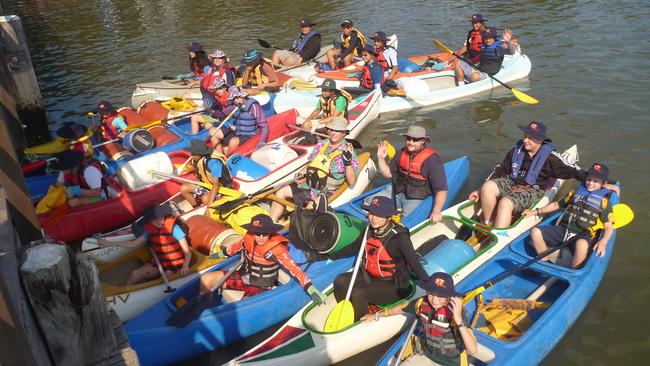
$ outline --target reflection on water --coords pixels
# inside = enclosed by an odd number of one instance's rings
[[[635,208],[636,221],[621,232],[609,272],[587,310],[547,360],[546,364],[633,364],[649,351],[645,306],[650,300],[650,286],[639,278],[648,278],[650,254],[646,242],[650,196],[645,186],[650,177],[646,163],[637,157],[648,152],[648,104],[646,98],[650,75],[646,70],[650,47],[650,37],[646,36],[649,23],[650,3],[646,1],[600,2],[572,1],[493,1],[488,3],[464,1],[414,1],[391,3],[376,0],[354,1],[250,1],[74,0],[17,0],[9,9],[22,17],[28,34],[34,63],[51,123],[85,119],[84,112],[94,108],[99,99],[108,99],[119,105],[127,105],[135,82],[159,79],[161,75],[187,72],[185,43],[199,40],[207,49],[224,48],[236,62],[244,50],[258,45],[255,39],[260,37],[280,47],[287,47],[297,32],[297,21],[305,15],[317,23],[326,43],[338,36],[339,23],[349,17],[367,36],[378,30],[398,34],[401,57],[435,52],[431,42],[433,37],[454,48],[460,46],[469,28],[468,15],[480,11],[497,28],[511,27],[534,64],[529,81],[515,84],[542,102],[533,106],[519,103],[504,89],[439,108],[432,108],[406,113],[384,115],[359,136],[362,143],[371,148],[383,137],[400,147],[402,139],[397,135],[413,123],[425,125],[436,149],[446,161],[466,153],[472,160],[471,187],[478,186],[520,134],[517,126],[534,119],[544,121],[555,144],[562,149],[578,142],[583,167],[599,159],[608,164],[613,175],[624,183],[623,198]],[[372,363],[372,356],[368,355],[357,362]]]

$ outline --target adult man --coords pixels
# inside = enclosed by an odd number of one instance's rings
[[[295,66],[299,65],[316,57],[321,47],[321,38],[320,33],[312,29],[315,24],[309,19],[304,18],[300,22],[300,32],[289,50],[276,50],[272,57],[272,62],[274,65]]]
[[[489,75],[493,75],[499,72],[503,61],[504,55],[515,53],[515,47],[511,43],[512,31],[506,28],[503,34],[502,40],[497,40],[497,34],[495,29],[491,28],[486,28],[482,34],[482,44],[480,54],[480,60],[478,64],[483,71],[479,71],[473,68],[466,62],[461,60],[457,64],[455,70],[456,80],[458,85],[464,85],[466,81],[471,83],[485,79]]]
[[[374,33],[373,37],[370,38],[374,40],[375,51],[377,63],[381,66],[384,71],[384,75],[385,79],[392,79],[397,74],[398,70],[397,52],[394,47],[387,45],[388,38],[384,32],[379,31]]]
[[[442,217],[441,211],[447,197],[447,182],[443,165],[437,152],[425,144],[431,141],[423,127],[417,126],[410,126],[406,133],[401,135],[406,137],[406,146],[388,163],[385,159],[387,155],[387,143],[383,140],[378,146],[377,152],[380,173],[386,178],[392,178],[392,184],[377,195],[393,196],[397,208],[401,210],[403,215],[407,216],[417,208],[425,198],[434,195],[434,200],[430,218],[431,222],[439,222]]]
[[[212,156],[214,150],[206,145],[205,141],[198,139],[192,139],[189,146],[184,149],[192,154],[192,164],[196,175],[199,181],[204,183],[211,184],[212,188],[209,190],[198,185],[190,183],[184,183],[180,188],[181,195],[193,206],[197,206],[197,201],[196,197],[200,197],[202,204],[211,205],[217,197],[219,187],[223,185],[229,188],[232,182],[232,177],[228,168],[225,157],[219,154]],[[209,210],[206,210],[206,215],[209,215]]]
[[[375,89],[380,88],[384,85],[384,72],[381,66],[375,61],[376,51],[372,46],[366,45],[362,52],[362,58],[364,62],[364,65],[362,69],[362,74],[359,87],[350,87],[343,89],[351,94],[356,96],[367,93]]]
[[[262,53],[255,49],[250,49],[243,54],[242,64],[246,65],[242,77],[242,86],[249,95],[256,95],[263,91],[273,92],[277,92],[284,81],[287,81],[281,79],[282,74],[276,72],[272,65],[268,64],[264,59]]]
[[[83,152],[70,150],[66,150],[54,156],[56,160],[50,163],[50,168],[61,171],[57,179],[56,185],[60,186],[65,185],[68,198],[67,205],[73,207],[100,202],[108,197],[107,191],[104,181],[104,169],[99,161],[91,157],[86,159]]]
[[[349,19],[345,19],[341,24],[342,30],[340,47],[338,54],[336,48],[329,49],[327,55],[328,63],[331,69],[333,70],[351,65],[354,61],[354,57],[359,57],[366,42],[365,36],[359,31],[353,27],[353,22]]]
[[[348,114],[348,104],[352,101],[352,97],[348,92],[337,89],[335,81],[331,79],[325,79],[322,85],[317,86],[322,89],[322,93],[316,105],[316,108],[301,125],[305,128],[311,129],[317,126],[325,127],[331,122],[334,117],[342,117],[347,118]],[[322,113],[322,117],[320,121],[312,126],[312,120]]]
[[[228,63],[228,59],[226,53],[220,49],[216,49],[209,57],[211,61],[211,66],[207,70],[204,77],[200,82],[200,88],[204,107],[213,107],[213,104],[218,103],[215,97],[214,90],[215,80],[222,79],[229,87],[235,85],[236,77],[236,68]]]
[[[465,56],[471,62],[475,64],[479,63],[480,59],[480,54],[483,42],[482,41],[482,34],[486,28],[485,23],[487,20],[480,14],[473,14],[470,18],[472,26],[472,29],[469,31],[465,42],[458,52],[458,54]]]

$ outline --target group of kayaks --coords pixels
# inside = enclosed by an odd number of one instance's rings
[[[393,365],[408,336],[406,331],[413,319],[408,315],[386,316],[375,322],[359,322],[334,333],[324,332],[325,319],[336,303],[331,285],[336,276],[352,269],[355,257],[336,257],[336,252],[360,239],[367,225],[367,216],[360,204],[384,187],[366,191],[378,170],[369,153],[359,153],[359,175],[354,186],[341,186],[329,200],[321,221],[322,240],[331,245],[324,258],[313,258],[298,242],[288,245],[292,258],[319,289],[323,289],[329,300],[316,307],[297,282],[282,271],[276,288],[245,299],[240,291],[224,290],[214,296],[209,306],[198,316],[181,327],[168,322],[185,302],[198,296],[199,276],[204,272],[234,269],[240,258],[210,259],[215,246],[227,246],[242,237],[241,223],[235,216],[203,206],[191,207],[178,193],[180,184],[197,179],[188,165],[190,154],[182,150],[193,138],[208,139],[208,131],[191,134],[190,115],[201,111],[200,104],[181,110],[171,107],[168,99],[181,95],[200,100],[199,89],[189,89],[180,81],[167,80],[138,84],[131,98],[134,106],[118,110],[129,125],[142,126],[156,139],[153,147],[145,151],[130,152],[117,142],[96,148],[95,157],[107,166],[108,200],[38,217],[46,235],[56,240],[70,242],[82,240],[83,253],[97,262],[102,289],[107,301],[124,322],[129,341],[144,366],[169,364],[226,346],[288,319],[274,334],[228,364],[285,365],[289,364],[326,365],[338,362],[398,337],[378,364]],[[442,221],[433,224],[428,220],[434,198],[425,199],[419,208],[400,220],[411,232],[411,239],[429,274],[442,270],[450,273],[461,292],[469,290],[535,256],[527,244],[529,231],[534,225],[551,223],[555,218],[521,217],[509,228],[488,228],[476,221],[480,207],[471,200],[453,204],[469,175],[470,161],[464,156],[444,164],[449,189]],[[279,92],[256,96],[270,116],[268,144],[258,150],[259,135],[230,152],[226,160],[234,178],[233,189],[221,188],[218,205],[229,200],[246,198],[233,212],[241,210],[265,211],[271,201],[287,203],[273,194],[279,186],[289,183],[306,164],[316,142],[298,124],[312,111],[319,96],[316,86],[325,78],[332,78],[342,87],[358,80],[359,65],[331,72],[320,72],[308,63],[284,72],[293,78]],[[613,249],[613,235],[605,259],[590,258],[583,268],[575,271],[547,261],[537,264],[484,292],[485,299],[504,297],[524,299],[532,295],[551,306],[532,314],[533,323],[518,340],[507,343],[475,329],[480,349],[472,364],[527,364],[539,362],[561,338],[587,304],[603,276]],[[456,87],[448,54],[433,54],[400,60],[399,82],[405,90],[404,95],[383,95],[379,89],[357,97],[349,106],[349,138],[355,139],[379,114],[448,102],[493,89],[497,85],[491,78]],[[93,234],[100,233],[108,242],[134,239],[133,224],[146,206],[163,202],[172,203],[190,230],[188,236],[193,253],[189,274],[127,286],[128,273],[151,259],[148,248],[99,247]],[[526,77],[532,68],[528,57],[518,52],[505,58],[497,77],[505,83]],[[58,174],[35,174],[35,165],[31,165],[27,184],[35,203],[55,181]],[[562,197],[571,183],[557,180],[533,207],[541,207]],[[47,155],[64,149],[67,141],[59,140],[28,152],[46,162]],[[577,161],[577,147],[573,146],[562,154],[567,161]],[[415,286],[406,301],[425,295]],[[424,70],[422,65],[435,57],[438,66]],[[475,303],[467,304],[470,319],[477,310]]]

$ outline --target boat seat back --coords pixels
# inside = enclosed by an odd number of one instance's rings
[[[271,143],[273,144],[268,144],[251,154],[251,159],[264,167],[270,171],[274,170],[298,157],[298,153],[292,149],[287,145],[283,143]]]
[[[162,180],[151,177],[150,170],[162,172],[170,175],[174,175],[174,168],[171,160],[167,154],[161,151],[140,157],[129,161],[119,168],[116,174],[122,186],[129,191],[136,191],[158,183]]]
[[[243,180],[256,180],[266,175],[270,172],[267,168],[248,157],[240,154],[231,155],[227,161],[228,166],[233,177],[236,177]]]
[[[420,71],[420,67],[421,66],[416,63],[405,58],[398,58],[398,71],[404,73],[410,73]]]
[[[224,304],[236,302],[242,300],[245,291],[234,290],[230,289],[222,290],[222,300]],[[278,285],[284,285],[288,283],[292,280],[290,276],[284,271],[280,270],[278,277]]]

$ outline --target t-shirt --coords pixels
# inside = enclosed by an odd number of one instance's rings
[[[113,119],[112,123],[111,121],[112,126],[116,127],[120,132],[125,131],[128,126],[122,116],[118,115]]]
[[[94,189],[101,188],[102,184],[102,178],[103,176],[100,170],[93,166],[89,166],[85,168],[85,169],[83,174],[84,178],[90,189]],[[64,173],[60,172],[56,182],[60,184],[65,184]]]
[[[374,86],[377,87],[377,85],[382,85],[382,81],[384,77],[384,73],[383,69],[378,63],[373,61],[373,63],[369,65],[371,77],[373,81]]]
[[[397,55],[397,51],[393,48],[391,47],[387,47],[383,52],[384,57],[386,60],[388,64],[388,68],[398,67]],[[389,70],[386,70],[384,74],[387,77],[389,74]]]
[[[208,159],[208,169],[210,170],[210,174],[213,180],[216,179],[221,178],[223,173],[223,162],[218,159],[214,158],[212,159]]]
[[[335,103],[335,111],[342,113],[344,113],[347,105],[345,97],[341,96],[340,96],[336,98]],[[320,98],[319,98],[317,102],[316,107],[318,109],[322,109]]]
[[[179,241],[185,238],[186,234],[184,230],[182,229],[180,225],[176,224],[175,223],[172,230],[172,234],[177,241]],[[145,230],[142,235],[147,239],[151,238],[150,237],[150,234]]]
[[[264,75],[266,75],[270,82],[278,81],[279,79],[278,75],[273,67],[273,66],[268,63],[264,62],[262,66],[262,71]]]
[[[425,160],[421,169],[421,175],[427,177],[432,191],[434,195],[438,192],[448,190],[447,182],[443,164],[439,156],[434,154]],[[399,166],[398,168],[401,152],[400,150],[393,158],[390,162],[390,169],[393,179],[395,179],[399,173]]]

